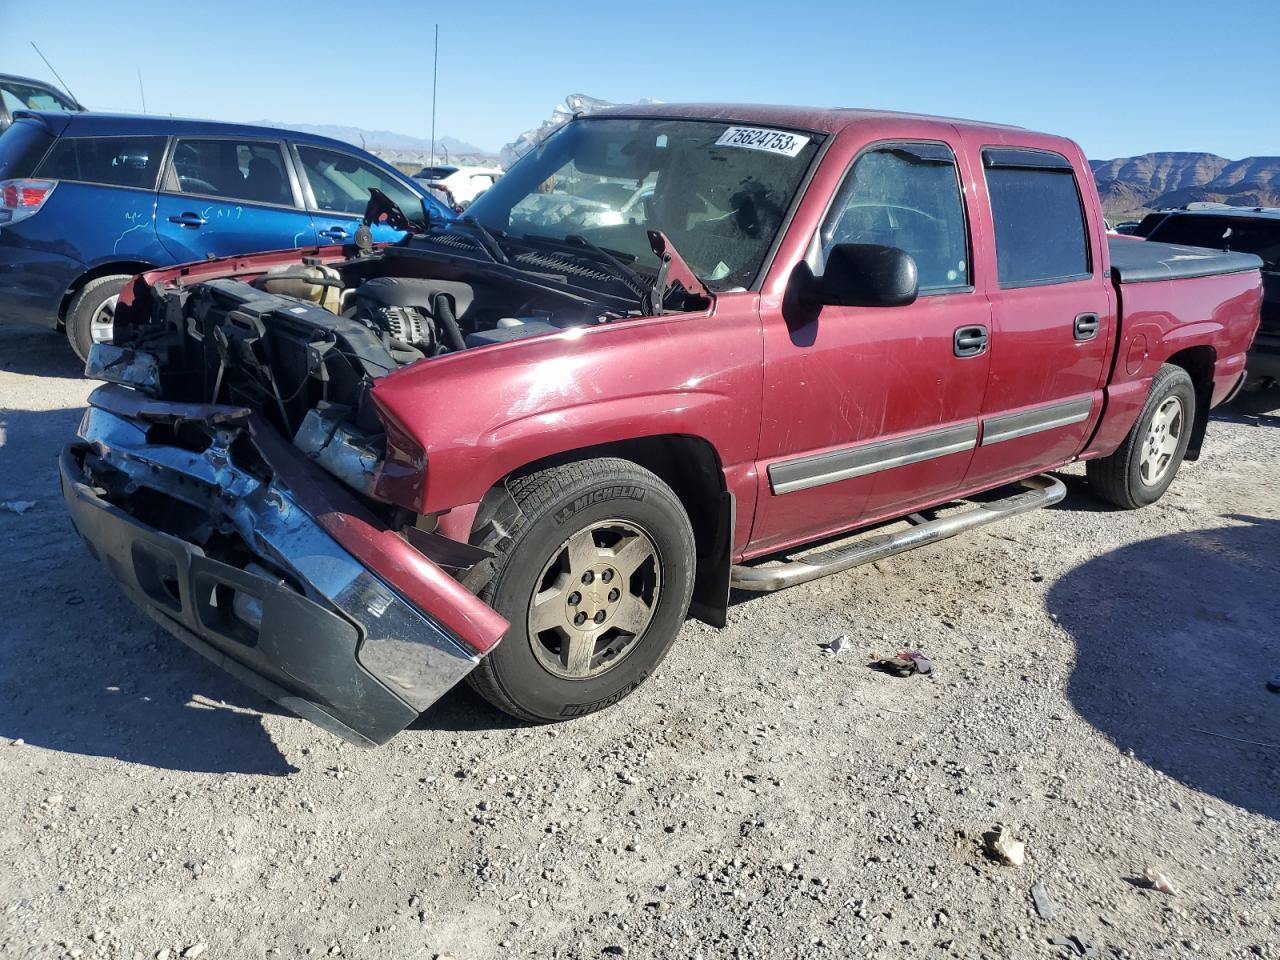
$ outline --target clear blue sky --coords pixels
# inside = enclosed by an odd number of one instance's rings
[[[34,39],[82,102],[94,109],[139,111],[137,68],[141,66],[149,111],[219,119],[342,124],[426,136],[430,130],[432,23],[442,17],[437,131],[493,150],[548,115],[560,98],[576,91],[608,99],[716,100],[880,107],[1007,122],[1072,136],[1096,159],[1160,150],[1203,150],[1231,157],[1280,154],[1280,116],[1272,42],[1280,25],[1280,0],[1157,0],[978,2],[776,2],[555,2],[362,0],[301,2],[102,0],[91,2],[0,0],[0,70],[47,79],[48,71],[28,44]]]

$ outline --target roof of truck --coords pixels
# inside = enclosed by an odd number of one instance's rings
[[[620,105],[600,111],[592,116],[600,115],[700,119],[759,124],[833,134],[851,126],[870,122],[907,121],[942,124],[976,130],[1032,132],[1016,126],[929,115],[860,108],[838,108],[753,104],[703,103],[659,103],[655,104]]]

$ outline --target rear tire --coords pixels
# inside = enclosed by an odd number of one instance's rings
[[[130,277],[122,275],[111,275],[90,280],[72,299],[67,310],[65,325],[67,339],[81,361],[86,361],[91,347],[96,342],[110,342],[115,303]]]
[[[522,720],[549,723],[584,715],[616,703],[636,689],[662,661],[686,618],[695,576],[695,543],[688,517],[674,492],[652,472],[621,459],[595,459],[554,467],[509,481],[508,488],[522,515],[515,527],[486,547],[496,552],[495,573],[479,595],[511,622],[505,638],[468,677],[473,688],[500,709]]]
[[[1090,485],[1098,496],[1124,509],[1136,509],[1156,502],[1167,490],[1183,461],[1195,419],[1196,395],[1193,380],[1183,368],[1166,364],[1160,368],[1153,380],[1143,411],[1119,448],[1109,456],[1087,462],[1086,469]]]

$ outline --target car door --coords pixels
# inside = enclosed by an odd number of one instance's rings
[[[369,188],[377,188],[394,201],[411,221],[422,221],[424,205],[422,198],[405,183],[369,160],[344,151],[295,142],[293,148],[303,180],[304,193],[315,227],[316,241],[321,244],[340,244],[353,242],[370,198]],[[404,237],[404,232],[379,223],[371,226],[374,242],[392,242]]]
[[[161,241],[178,262],[311,245],[314,241],[314,231],[310,216],[302,207],[299,191],[280,141],[237,137],[178,137],[175,142],[159,195],[156,222]]]
[[[1102,410],[1104,380],[1113,341],[1114,301],[1110,279],[1102,273],[1097,252],[1106,238],[1090,233],[1074,168],[1066,156],[1049,150],[1002,146],[980,149],[987,206],[983,214],[991,217],[995,269],[987,288],[992,312],[990,379],[982,409],[982,434],[966,483],[971,486],[989,486],[1065,463],[1084,447]]]
[[[776,315],[764,315],[765,382],[760,454],[760,501],[750,549],[760,552],[819,537],[941,497],[958,488],[968,468],[978,433],[978,417],[991,361],[984,342],[989,322],[987,301],[973,287],[968,220],[955,156],[950,146],[942,142],[886,141],[865,146],[852,162],[806,258],[816,272],[825,270],[826,256],[836,243],[880,244],[904,248],[916,261],[921,291],[913,304],[893,307],[790,306]]]

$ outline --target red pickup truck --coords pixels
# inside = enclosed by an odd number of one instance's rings
[[[1063,498],[1063,483],[1045,473],[1082,459],[1098,495],[1128,509],[1154,502],[1203,443],[1209,410],[1240,387],[1261,303],[1260,261],[1250,255],[1108,238],[1087,162],[1074,142],[1012,127],[861,110],[666,105],[618,108],[573,120],[523,158],[460,218],[384,247],[368,243],[234,258],[143,274],[121,296],[114,343],[97,346],[86,369],[103,380],[60,463],[65,501],[88,548],[146,611],[178,637],[299,714],[356,743],[384,743],[464,676],[499,708],[533,722],[580,716],[621,700],[654,671],[689,615],[723,626],[731,588],[768,591],[841,570]],[[374,192],[367,219],[401,222],[402,212]]]

